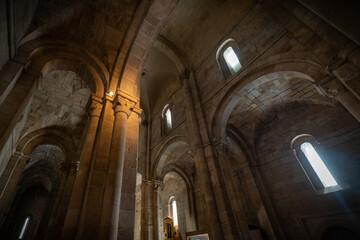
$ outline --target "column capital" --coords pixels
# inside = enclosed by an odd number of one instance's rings
[[[227,142],[220,138],[214,138],[213,140],[213,144],[215,152],[215,155],[218,157],[222,155],[222,154],[226,154],[228,151],[229,144]]]
[[[337,101],[338,99],[338,95],[346,91],[347,91],[344,86],[339,80],[335,78],[331,78],[324,82],[319,84],[325,95],[330,98]]]
[[[187,69],[186,69],[179,75],[179,79],[182,81],[185,79],[189,79],[190,77],[190,75],[191,71]]]
[[[117,89],[115,97],[113,101],[113,107],[116,115],[117,112],[124,112],[128,118],[133,111],[137,113],[140,112],[141,114],[141,109],[136,107],[137,103],[138,103],[138,99],[124,92],[119,89]]]
[[[88,112],[89,116],[93,117],[94,116],[100,117],[102,108],[103,108],[103,103],[102,99],[97,97],[98,96],[92,96],[89,102],[88,107]]]
[[[154,190],[158,192],[160,192],[163,188],[163,182],[158,180],[154,180],[153,182],[154,186]]]
[[[79,162],[65,162],[61,163],[61,165],[62,169],[66,171],[72,168],[73,168],[75,172],[77,172],[79,167]]]

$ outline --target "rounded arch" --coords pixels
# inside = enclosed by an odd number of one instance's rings
[[[151,2],[148,6],[148,10],[134,39],[131,43],[130,50],[126,58],[126,63],[121,71],[120,76],[121,81],[117,82],[113,81],[111,83],[110,89],[115,89],[119,87],[129,94],[138,97],[140,94],[140,90],[139,86],[141,75],[143,71],[143,67],[147,56],[164,23],[177,4],[178,0],[170,0],[166,1],[162,0],[156,0]],[[152,27],[152,31],[148,31],[150,25]],[[154,21],[154,16],[157,16],[156,21]]]
[[[335,229],[346,229],[354,233],[358,236],[360,236],[360,230],[359,232],[360,227],[359,225],[348,219],[330,219],[332,220],[327,220],[322,224],[318,226],[317,230],[314,234],[314,239],[328,240],[324,237],[326,237],[328,233]]]
[[[243,77],[239,76],[237,79],[241,78],[241,81],[237,81],[229,87],[227,91],[222,98],[216,108],[211,122],[212,136],[215,138],[220,138],[225,139],[226,125],[232,111],[240,99],[241,95],[241,90],[248,88],[251,88],[276,79],[281,78],[289,79],[294,77],[304,79],[313,82],[321,75],[326,73],[320,66],[320,65],[310,60],[298,59],[287,59],[283,56],[276,56],[271,59],[261,62],[255,65],[254,69],[245,69],[242,73]],[[283,57],[286,59],[274,61],[277,60],[275,59]]]
[[[355,240],[360,238],[360,234],[347,227],[345,227],[333,226],[328,228],[323,232],[321,240],[333,240],[340,239]]]
[[[103,97],[108,87],[109,74],[106,68],[100,60],[90,54],[85,50],[74,44],[62,41],[40,39],[42,40],[35,40],[25,43],[19,48],[17,56],[15,58],[23,62],[27,62],[26,71],[29,72],[41,73],[43,76],[53,70],[68,70],[77,73],[87,81],[93,93],[99,97]]]
[[[161,36],[159,36],[156,40],[154,44],[154,48],[158,49],[160,51],[165,55],[173,62],[177,69],[180,74],[191,67],[187,64],[189,61],[177,51],[176,47],[171,44],[168,40]]]
[[[163,108],[161,112],[161,117],[164,118],[167,111],[168,110],[170,110],[171,112],[172,103],[167,103],[169,104],[166,104]]]
[[[23,189],[27,189],[33,186],[39,185],[40,186],[44,187],[49,193],[53,193],[57,190],[60,183],[60,177],[55,170],[51,169],[47,167],[40,166],[36,166],[25,170],[22,175],[22,176],[18,185],[22,186]]]
[[[236,41],[232,38],[230,38],[221,43],[217,50],[216,55],[216,59],[219,64],[219,62],[220,54],[225,47],[227,45],[232,42],[234,42]]]
[[[162,182],[166,175],[172,172],[173,172],[179,175],[184,181],[187,187],[187,189],[192,191],[193,189],[193,184],[190,177],[188,175],[185,171],[175,164],[173,163],[171,164],[169,164],[164,167],[164,170],[160,180],[161,180]]]
[[[44,128],[46,129],[41,129],[30,133],[24,137],[20,140],[17,146],[16,151],[22,153],[27,156],[30,156],[31,152],[38,146],[42,144],[50,144],[58,146],[64,152],[65,156],[65,162],[73,162],[73,155],[75,152],[75,144],[70,136],[60,130],[52,128]]]
[[[165,162],[167,156],[166,151],[170,151],[172,147],[173,147],[179,144],[183,144],[189,146],[190,146],[185,136],[179,135],[175,135],[168,139],[161,147],[158,151],[155,158],[155,162],[153,167],[151,176],[155,179],[162,179],[162,175],[161,171],[163,170],[160,168],[165,166],[164,162]]]

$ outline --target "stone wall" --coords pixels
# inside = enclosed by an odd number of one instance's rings
[[[279,113],[276,120],[261,130],[256,150],[259,157],[258,164],[265,186],[278,215],[287,239],[308,239],[316,234],[305,223],[310,219],[322,218],[323,216],[332,217],[333,224],[341,224],[342,218],[351,209],[357,209],[360,196],[357,190],[359,188],[358,179],[360,154],[356,146],[360,145],[360,124],[350,115],[346,111],[330,107],[312,105],[291,110],[286,113]],[[347,185],[351,188],[339,192],[324,194],[318,194],[313,188],[311,184],[293,153],[290,147],[291,139],[302,133],[311,134],[317,138],[322,148],[320,155],[339,185]],[[330,223],[325,219],[318,221],[319,227],[325,227]],[[334,215],[339,215],[337,219]]]

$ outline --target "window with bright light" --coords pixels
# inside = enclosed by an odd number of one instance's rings
[[[291,149],[293,150],[294,154],[306,176],[314,189],[318,194],[325,194],[342,190],[346,189],[349,187],[347,183],[342,180],[338,175],[332,175],[336,172],[330,172],[336,170],[336,164],[334,160],[328,153],[321,145],[313,135],[307,134],[300,134],[294,138],[291,142]],[[321,155],[322,156],[326,159],[322,159]],[[335,177],[339,179],[335,180]],[[328,167],[331,166],[330,170]]]
[[[25,218],[24,222],[19,235],[18,239],[23,239],[27,228],[30,220],[30,217],[29,216]]]
[[[172,129],[172,108],[171,110],[172,103],[171,105],[170,103],[165,105],[161,113],[161,135],[164,136]]]
[[[230,46],[224,51],[223,55],[226,62],[231,72],[231,73],[235,73],[239,71],[242,67],[238,58],[235,52],[231,46]]]
[[[172,210],[173,216],[174,226],[178,226],[178,221],[177,206],[175,199],[172,203]]]
[[[305,142],[301,144],[300,148],[301,150],[304,154],[312,167],[319,178],[324,187],[329,187],[336,186],[338,185],[334,178],[320,157],[310,142]]]
[[[166,129],[169,130],[172,128],[172,124],[171,113],[170,109],[167,109],[165,114],[166,124]]]

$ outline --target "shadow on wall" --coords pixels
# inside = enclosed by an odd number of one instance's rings
[[[353,231],[349,229],[343,227],[339,227],[335,226],[336,227],[330,227],[325,230],[322,236],[321,240],[342,240],[340,239],[349,240],[356,240],[360,239],[360,234]]]

